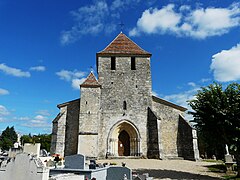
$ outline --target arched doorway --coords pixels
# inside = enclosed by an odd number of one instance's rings
[[[120,132],[118,138],[118,155],[121,156],[130,156],[130,137],[126,131],[124,130]]]
[[[139,132],[135,125],[134,125],[130,122],[131,121],[123,120],[114,125],[111,129],[109,133],[108,140],[108,147],[107,151],[108,155],[113,156],[139,156],[140,154],[140,137]]]

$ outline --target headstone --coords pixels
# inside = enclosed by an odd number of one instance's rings
[[[39,143],[32,144],[30,143],[25,143],[23,148],[23,152],[25,153],[37,155],[35,156],[39,157],[40,153],[40,148],[41,144]]]
[[[120,180],[124,178],[122,177],[129,179],[127,180],[132,180],[132,173],[131,169],[130,169],[126,167],[125,167],[112,166],[108,168],[107,171],[107,175],[106,180]]]
[[[229,154],[230,155],[225,155],[225,164],[227,169],[227,173],[231,173],[233,170],[233,164],[234,164],[232,156]]]
[[[227,155],[226,153],[225,158],[225,162],[229,163],[234,161],[233,160],[233,159],[231,155],[229,154]]]
[[[85,156],[81,154],[75,154],[77,155],[66,156],[65,159],[65,167],[63,168],[74,169],[85,169]]]

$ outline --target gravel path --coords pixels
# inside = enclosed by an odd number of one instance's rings
[[[149,173],[150,176],[157,180],[158,179],[166,179],[164,180],[171,179],[200,179],[207,180],[222,179],[220,178],[220,174],[209,172],[207,167],[205,166],[213,165],[216,163],[204,162],[198,161],[198,162],[183,160],[165,160],[143,159],[112,159],[110,160],[99,160],[96,162],[101,163],[107,162],[110,163],[117,163],[117,165],[121,165],[122,162],[125,162],[127,167],[128,167],[140,174],[145,173]]]

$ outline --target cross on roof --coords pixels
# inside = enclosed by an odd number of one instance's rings
[[[122,32],[124,27],[124,23],[122,21],[119,23],[120,29],[121,27],[121,32]]]

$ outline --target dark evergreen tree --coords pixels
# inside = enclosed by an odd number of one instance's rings
[[[11,128],[7,127],[2,133],[0,137],[0,146],[2,150],[9,150],[9,148],[13,147],[13,145],[16,141],[17,143],[17,137],[18,137],[16,132],[15,131],[13,125]]]

